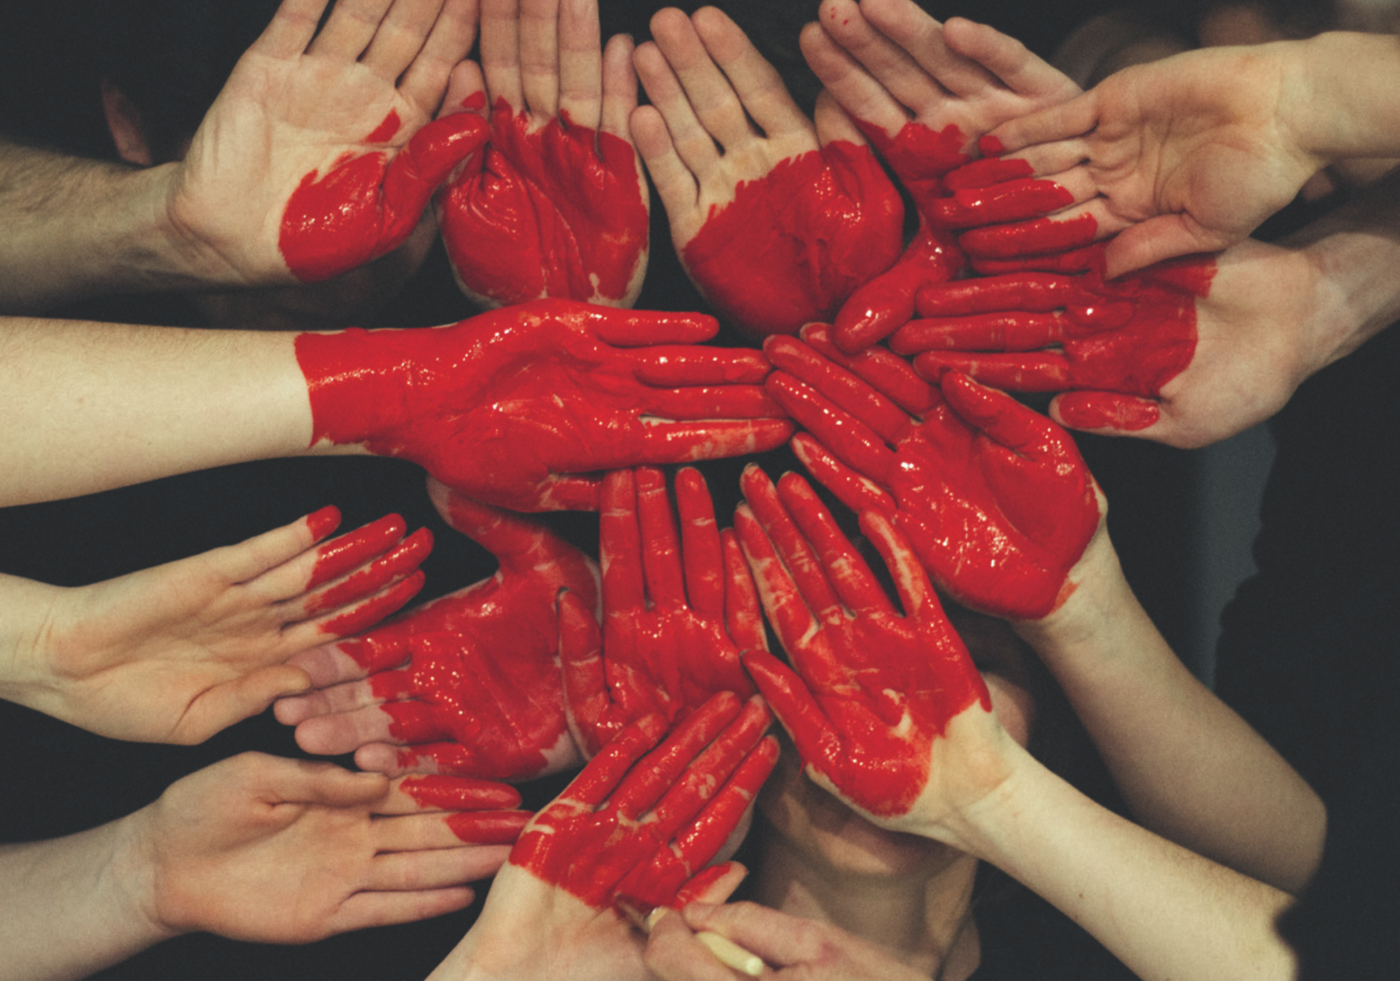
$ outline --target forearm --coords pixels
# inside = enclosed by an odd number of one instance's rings
[[[0,506],[76,496],[178,473],[237,462],[307,453],[311,442],[311,416],[306,381],[297,363],[292,333],[212,331],[20,318],[0,318],[0,418],[5,422],[5,465],[0,472]]]
[[[1079,588],[1064,606],[1043,620],[1018,623],[1015,628],[1050,668],[1094,743],[1137,821],[1172,841],[1291,894],[1302,889],[1320,861],[1327,815],[1319,797],[1278,753],[1181,663],[1131,592],[1106,533],[1091,545],[1080,567],[1087,569]]]
[[[1283,106],[1288,123],[1301,149],[1329,162],[1348,159],[1400,156],[1400,71],[1400,38],[1392,34],[1329,32],[1300,42],[1277,42],[1295,49],[1298,55],[1292,66],[1292,82]]]
[[[119,962],[172,935],[153,924],[142,907],[140,892],[149,886],[149,871],[141,868],[129,841],[131,817],[60,839],[0,847],[0,923],[0,981],[62,981],[84,977]]]
[[[1016,878],[1080,924],[1144,981],[1172,978],[1215,979],[1292,978],[1296,972],[1292,952],[1274,929],[1275,918],[1292,901],[1287,894],[1219,865],[1162,838],[1097,805],[1018,749],[1021,756],[1010,779],[994,794],[961,813],[955,829],[958,844]]]
[[[0,141],[0,225],[6,230],[0,244],[0,313],[36,312],[60,304],[99,295],[156,290],[173,290],[236,284],[230,272],[194,243],[182,240],[167,218],[166,203],[176,164],[138,170],[118,163],[77,158]]]

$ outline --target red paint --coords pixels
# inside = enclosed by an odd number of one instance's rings
[[[1070,392],[1060,397],[1056,409],[1063,423],[1070,428],[1086,430],[1104,429],[1128,432],[1140,431],[1154,425],[1160,418],[1160,407],[1154,402],[1096,392]]]
[[[965,232],[959,238],[959,246],[972,257],[1000,259],[1043,253],[1051,253],[1074,249],[1091,244],[1097,236],[1097,222],[1092,214],[1085,213],[1075,217],[1061,220],[1046,218],[984,228],[975,228]]]
[[[990,697],[961,640],[946,621],[931,586],[902,538],[878,512],[861,515],[861,529],[876,546],[897,585],[906,611],[898,614],[873,575],[804,480],[788,473],[776,488],[757,467],[749,467],[740,481],[750,510],[737,511],[734,524],[754,567],[769,615],[791,662],[791,669],[765,652],[746,652],[743,661],[792,738],[807,767],[824,778],[846,800],[876,818],[906,815],[929,782],[933,746],[953,719],[968,711],[990,712]]]
[[[529,113],[514,113],[501,97],[491,113],[491,142],[486,152],[472,161],[445,187],[438,206],[442,235],[458,278],[473,293],[507,306],[542,297],[619,301],[625,298],[646,258],[650,220],[634,151],[627,142],[611,134],[573,124],[565,113],[531,133]]]
[[[461,813],[449,815],[445,820],[449,828],[459,840],[469,844],[486,845],[501,845],[514,844],[533,816],[529,811],[488,811],[484,812]]]
[[[404,607],[423,587],[425,580],[424,574],[419,570],[373,596],[346,612],[323,622],[320,626],[321,632],[339,637],[349,636],[360,633]]]
[[[943,283],[955,278],[965,262],[950,232],[924,225],[893,267],[856,290],[836,315],[834,336],[841,350],[854,354],[878,342],[912,317],[917,293],[923,286]]]
[[[369,134],[364,138],[363,143],[387,143],[401,128],[402,122],[395,108],[390,110],[383,121]]]
[[[956,125],[950,125],[940,130],[912,121],[908,122],[892,137],[879,127],[858,119],[857,126],[888,164],[913,199],[917,210],[926,218],[932,217],[934,203],[946,194],[942,178],[950,171],[970,159],[964,149],[968,139]]]
[[[742,703],[731,694],[720,694],[691,714],[657,747],[667,727],[657,716],[646,716],[626,728],[599,753],[560,796],[532,820],[513,849],[509,861],[547,883],[567,891],[594,909],[609,908],[621,897],[645,906],[674,904],[686,881],[708,863],[731,833],[776,760],[776,743],[762,736],[771,718],[759,700]]]
[[[279,248],[291,273],[303,282],[319,281],[338,275],[397,248],[417,224],[423,210],[436,188],[463,159],[475,153],[487,139],[486,125],[478,116],[458,113],[425,125],[391,158],[387,152],[344,153],[323,176],[316,170],[304,176],[288,200],[279,229]],[[367,142],[373,142],[385,127],[381,125]]]
[[[930,218],[933,223],[946,228],[972,228],[977,226],[1020,221],[1053,213],[1073,204],[1073,195],[1067,190],[1050,180],[1018,180],[998,184],[988,188],[961,189],[934,203],[934,211]]]
[[[297,335],[296,356],[307,381],[313,420],[313,443],[362,444],[372,453],[413,460],[445,483],[479,500],[520,511],[598,507],[602,470],[642,463],[672,463],[760,452],[782,444],[793,426],[759,384],[771,368],[760,352],[697,347],[718,329],[714,319],[702,315],[620,310],[561,300],[546,300],[483,314],[447,328]]]
[[[944,178],[944,185],[948,193],[966,189],[983,188],[1009,181],[1032,177],[1034,170],[1028,161],[1014,158],[1006,159],[993,157],[971,161],[949,172]]]
[[[308,529],[313,541],[319,541],[333,532],[339,526],[342,517],[339,509],[333,506],[326,506],[307,516],[306,520]]]
[[[964,319],[963,329],[950,324],[939,330],[937,341],[929,346],[916,323],[892,339],[892,346],[908,354],[923,350],[914,361],[917,370],[932,380],[949,370],[963,371],[982,382],[1010,391],[1090,391],[1152,399],[1191,362],[1196,346],[1196,299],[1208,294],[1216,266],[1212,258],[1194,257],[1162,264],[1138,274],[1104,281],[1101,246],[1094,247],[1091,271],[1073,275],[1029,271],[951,283],[921,291],[917,305],[921,316]],[[1149,415],[1144,407],[1129,410],[1130,402],[1108,409],[1106,402],[1075,400],[1069,412],[1093,412],[1096,420],[1110,425],[1115,417],[1138,428]],[[985,331],[983,317],[992,317],[1006,326],[1001,334]]]
[[[432,533],[425,528],[417,531],[401,542],[390,551],[308,598],[305,609],[308,614],[320,613],[347,605],[363,597],[371,596],[388,584],[418,568],[431,551],[433,543]]]
[[[979,138],[978,143],[978,148],[983,157],[1000,157],[1005,151],[1004,146],[999,139],[989,133]]]
[[[664,475],[654,468],[612,471],[605,481],[600,530],[600,559],[603,570],[603,626],[601,635],[589,609],[572,596],[561,599],[561,653],[565,690],[575,730],[586,755],[593,756],[620,730],[643,715],[657,714],[671,724],[721,691],[747,697],[755,691],[738,658],[741,648],[765,646],[757,602],[749,587],[747,604],[742,600],[748,572],[736,550],[731,550],[728,566],[709,493],[697,470],[687,468],[677,477],[676,500],[682,532],[678,532]]]
[[[822,148],[781,161],[764,178],[739,184],[732,203],[712,208],[703,227],[680,252],[689,275],[724,317],[752,336],[796,333],[804,323],[829,319],[857,287],[888,269],[900,254],[904,210],[898,193],[869,148],[838,140]]]
[[[411,775],[402,779],[399,787],[424,809],[457,810],[505,810],[519,807],[522,799],[516,788],[500,782],[461,777],[434,775]]]
[[[391,719],[391,735],[405,744],[435,743],[406,749],[400,761],[408,768],[422,757],[433,760],[447,773],[493,779],[525,779],[539,775],[557,763],[569,744],[557,654],[559,629],[555,613],[556,595],[565,588],[593,610],[598,600],[597,572],[588,557],[537,522],[451,495],[447,519],[456,528],[491,551],[501,563],[496,575],[424,606],[390,624],[339,646],[370,674],[371,689]]]
[[[372,557],[381,554],[401,540],[406,530],[406,523],[398,514],[390,514],[322,546],[316,550],[316,560],[307,588],[311,589],[347,573],[363,564]],[[323,522],[329,516],[319,511]],[[339,511],[334,514],[337,525],[339,520]]]
[[[951,374],[940,390],[928,386],[921,397],[908,394],[918,379],[905,367],[897,389],[903,407],[898,407],[867,380],[897,373],[887,355],[873,372],[852,370],[871,359],[870,352],[839,363],[812,345],[770,345],[769,354],[778,370],[769,380],[770,389],[810,434],[795,438],[792,446],[808,469],[848,506],[890,513],[937,584],[964,604],[1005,618],[1032,619],[1049,613],[1100,520],[1093,482],[1072,440],[1057,425],[1008,397]],[[911,412],[909,407],[919,402],[928,408]]]

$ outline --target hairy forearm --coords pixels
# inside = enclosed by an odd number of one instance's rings
[[[233,284],[229,271],[209,261],[204,250],[181,240],[167,219],[166,203],[175,174],[175,164],[138,170],[119,163],[83,159],[0,140],[0,226],[6,230],[0,241],[0,313],[30,313],[98,295]]]
[[[1017,624],[1017,629],[1050,668],[1097,748],[1136,819],[1172,841],[1294,895],[1303,888],[1320,861],[1327,816],[1321,800],[1279,754],[1182,664],[1148,617],[1124,579],[1106,533],[1092,544],[1082,563],[1092,569],[1066,604],[1044,620]]]
[[[141,868],[130,838],[130,817],[64,838],[0,847],[0,924],[0,981],[61,981],[85,977],[109,965],[115,964],[172,935],[153,924],[142,907],[141,892],[149,886],[149,871]]]
[[[1287,894],[1210,861],[1164,839],[1097,805],[1023,752],[1014,774],[997,792],[961,814],[956,835],[971,852],[1001,868],[1075,920],[1145,981],[1172,978],[1216,979],[1291,978],[1296,973],[1292,952],[1274,930],[1275,917],[1292,902]]]
[[[0,417],[5,423],[5,466],[0,469],[0,506],[70,497],[208,467],[307,452],[312,430],[306,382],[297,364],[292,333],[197,330],[21,318],[0,318]]]

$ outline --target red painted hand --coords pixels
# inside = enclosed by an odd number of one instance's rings
[[[747,503],[735,513],[736,530],[754,572],[764,606],[792,664],[790,668],[766,652],[747,652],[743,661],[798,749],[810,777],[873,821],[894,829],[913,829],[908,822],[927,818],[921,798],[946,778],[933,771],[940,760],[956,753],[965,732],[995,732],[989,693],[961,641],[946,620],[935,594],[908,544],[882,513],[867,510],[860,517],[861,530],[874,542],[893,578],[905,613],[901,617],[858,552],[844,536],[809,486],[793,473],[783,477],[777,489],[758,467],[749,467],[741,480]]]
[[[669,723],[683,717],[717,692],[728,691],[745,698],[755,691],[738,658],[742,650],[767,648],[756,592],[732,531],[719,532],[708,492],[700,472],[688,467],[677,474],[675,495],[681,524],[679,536],[662,472],[651,468],[610,472],[604,484],[600,547],[603,572],[603,626],[601,637],[591,604],[573,593],[560,598],[560,652],[571,725],[578,745],[591,757],[625,726],[647,714],[657,714]]]
[[[434,329],[297,335],[296,354],[309,385],[314,441],[363,445],[370,453],[413,459],[442,481],[477,500],[521,511],[598,508],[602,470],[645,463],[675,463],[762,451],[780,444],[793,429],[759,384],[770,369],[760,352],[697,347],[718,329],[714,319],[700,315],[619,311],[569,301],[548,300],[483,314],[452,326]]]
[[[397,774],[411,770],[520,781],[573,766],[580,758],[567,729],[557,649],[559,633],[554,604],[562,588],[589,611],[597,610],[597,569],[583,553],[533,521],[470,501],[435,484],[430,490],[448,523],[495,554],[501,565],[495,576],[425,605],[361,637],[313,652],[299,661],[321,691],[279,703],[278,718],[298,726],[297,741],[310,752],[335,754],[354,751],[362,768]]]
[[[1216,266],[1213,258],[1179,260],[1110,282],[1103,279],[1102,246],[1091,246],[1077,252],[1046,257],[1044,263],[1057,272],[1036,271],[1038,260],[1026,260],[1026,270],[923,289],[915,305],[922,319],[909,322],[891,338],[891,347],[900,354],[915,355],[915,367],[924,377],[936,380],[947,370],[959,370],[984,383],[1009,391],[1076,392],[1057,401],[1058,417],[1074,428],[1103,428],[1132,431],[1152,426],[1160,417],[1158,402],[1165,386],[1192,362],[1197,342],[1197,300],[1208,295]]]
[[[1056,424],[1004,395],[982,387],[957,374],[946,375],[941,390],[922,381],[901,358],[877,347],[849,359],[835,349],[825,328],[815,325],[803,333],[805,342],[775,338],[766,347],[778,370],[769,380],[771,392],[810,433],[794,437],[793,449],[815,477],[855,511],[873,509],[893,517],[938,585],[966,605],[1007,619],[1037,619],[1051,612],[1073,586],[1068,576],[1101,522],[1106,508],[1072,440]]]

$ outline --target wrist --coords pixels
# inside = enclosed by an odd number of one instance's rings
[[[1392,157],[1400,154],[1400,111],[1394,104],[1393,94],[1400,85],[1400,40],[1393,35],[1334,31],[1296,42],[1278,42],[1287,60],[1286,83],[1281,100],[1299,148],[1322,167],[1342,159],[1365,157]]]
[[[312,449],[328,453],[361,451],[386,456],[403,456],[402,430],[413,421],[408,401],[420,376],[417,354],[410,340],[426,340],[428,331],[368,330],[355,328],[335,333],[301,333],[295,337],[295,356],[306,382],[312,417]]]

